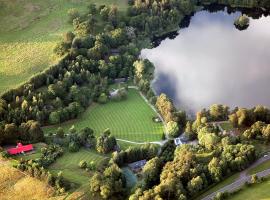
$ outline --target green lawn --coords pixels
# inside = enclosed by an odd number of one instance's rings
[[[249,170],[248,173],[251,175],[265,170],[270,168],[270,160],[269,160],[267,161],[266,161],[255,167]]]
[[[127,0],[101,0],[97,1],[93,0],[11,0],[1,0],[0,3],[0,81],[0,93],[10,88],[12,88],[28,80],[33,75],[38,72],[43,70],[60,59],[53,55],[53,49],[56,43],[60,40],[63,33],[72,30],[72,25],[68,24],[67,19],[67,11],[71,8],[75,8],[80,12],[86,11],[88,3],[94,2],[98,5],[105,4],[115,4],[119,6],[120,11],[124,11],[127,6]]]
[[[81,148],[79,152],[72,153],[67,151],[64,152],[64,155],[57,159],[56,162],[52,164],[49,168],[50,171],[55,174],[62,170],[63,174],[63,177],[71,182],[76,183],[74,184],[82,185],[88,182],[91,176],[91,172],[87,172],[79,167],[78,165],[81,160],[84,160],[88,162],[94,161],[97,164],[107,157],[103,156],[105,155],[100,154],[93,150],[89,150],[82,148]]]
[[[153,111],[149,105],[144,101],[136,89],[129,89],[128,96],[127,100],[125,100],[118,102],[113,102],[111,101],[104,105],[97,104],[90,106],[88,110],[83,113],[78,119],[67,122],[60,125],[64,130],[68,130],[73,124],[77,130],[79,130],[85,127],[89,127],[93,129],[96,135],[98,135],[108,127],[111,131],[111,132],[116,138],[129,140],[137,142],[144,142],[157,141],[161,140],[161,138],[163,131],[163,127],[162,123],[156,123],[152,121],[152,117],[156,115],[155,111]],[[53,132],[60,126],[53,126],[44,128],[45,133]]]
[[[270,179],[267,180],[261,183],[253,185],[254,186],[245,187],[240,191],[233,195],[228,198],[230,200],[270,200],[270,194],[269,190],[270,186]]]
[[[212,186],[211,188],[207,190],[196,198],[196,200],[199,200],[216,191],[232,183],[238,178],[239,178],[239,173],[237,173],[227,178],[221,182],[217,184]]]

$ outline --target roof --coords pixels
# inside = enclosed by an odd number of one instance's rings
[[[17,147],[8,149],[7,152],[12,155],[15,155],[23,152],[27,152],[33,150],[33,146],[32,144],[26,145],[22,145],[20,142],[19,144],[18,142]]]
[[[145,165],[147,161],[145,160],[142,160],[138,161],[128,164],[129,167],[133,169],[140,168],[141,168]]]
[[[180,138],[178,137],[179,138],[175,138],[174,141],[175,145],[177,146],[182,144],[182,142]]]

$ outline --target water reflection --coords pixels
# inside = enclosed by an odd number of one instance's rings
[[[195,111],[208,106],[214,103],[221,103],[226,104],[232,107],[237,106],[249,107],[260,104],[270,106],[270,44],[270,17],[263,17],[257,20],[251,19],[249,28],[244,31],[240,31],[235,28],[233,24],[235,19],[240,13],[227,14],[226,12],[208,13],[206,10],[198,13],[191,19],[190,26],[185,29],[181,29],[178,36],[174,39],[166,39],[157,47],[153,49],[146,49],[141,52],[142,57],[147,58],[155,64],[156,68],[156,78],[153,83],[154,88],[158,93],[163,92],[167,93],[174,101],[178,107],[182,107]]]

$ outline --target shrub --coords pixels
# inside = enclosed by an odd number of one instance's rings
[[[68,148],[70,152],[78,152],[80,147],[79,146],[76,142],[71,142],[70,141],[69,146]]]
[[[87,162],[84,160],[83,160],[79,162],[79,167],[83,169],[87,168]]]

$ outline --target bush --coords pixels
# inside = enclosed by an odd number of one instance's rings
[[[68,149],[69,149],[70,152],[78,152],[80,147],[79,146],[78,144],[74,142],[70,142],[69,145]]]
[[[103,93],[99,96],[98,101],[98,103],[103,104],[107,103],[108,99],[107,95],[104,93]]]
[[[79,162],[79,167],[83,169],[86,169],[87,167],[87,162],[84,160],[83,160]]]

